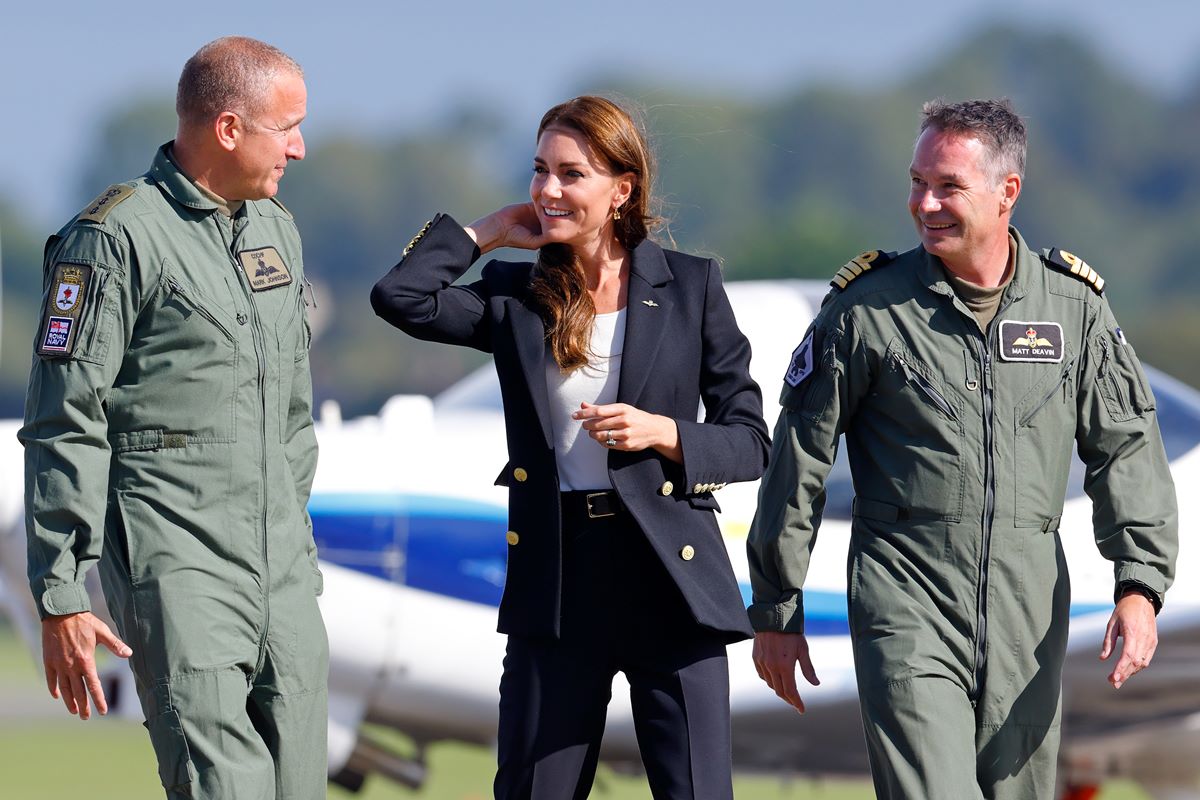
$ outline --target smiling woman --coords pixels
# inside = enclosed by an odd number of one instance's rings
[[[500,686],[497,798],[585,798],[593,782],[613,677],[622,671],[629,680],[638,742],[654,796],[732,798],[727,644],[749,636],[748,618],[715,519],[715,492],[731,481],[752,480],[764,470],[768,438],[758,388],[748,373],[750,346],[738,328],[716,262],[665,250],[650,241],[652,165],[645,138],[626,112],[609,100],[585,95],[550,109],[538,127],[529,202],[507,206],[464,227],[441,214],[413,239],[402,260],[376,286],[371,300],[378,315],[415,337],[493,352],[504,407],[509,459],[496,482],[509,487],[506,578],[498,626],[509,638]],[[480,255],[503,245],[539,251],[535,264],[491,261],[474,284],[452,285]],[[705,421],[694,421],[703,400]]]

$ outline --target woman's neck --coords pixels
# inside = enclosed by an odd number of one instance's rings
[[[596,313],[610,313],[625,307],[626,301],[630,258],[628,252],[620,244],[613,240],[610,246],[604,248],[604,252],[589,254],[576,251],[583,271],[588,291],[592,298]]]

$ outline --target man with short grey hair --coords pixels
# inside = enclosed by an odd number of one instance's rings
[[[309,339],[300,241],[291,214],[274,198],[288,162],[304,158],[305,83],[297,62],[270,45],[244,37],[224,37],[201,48],[185,65],[178,89],[178,137],[160,149],[146,175],[108,188],[46,243],[45,290],[20,438],[26,449],[26,496],[30,583],[43,622],[43,654],[49,690],[82,719],[108,707],[93,661],[98,643],[129,659],[168,798],[316,798],[325,797],[328,645],[317,602],[322,583],[306,506],[316,463],[308,353]],[[117,634],[92,613],[83,577],[96,562]]]
[[[794,669],[817,683],[805,636],[802,590],[824,505],[824,483],[844,434],[855,485],[849,576],[849,618],[864,725],[877,795],[881,798],[1025,800],[1054,797],[1061,682],[1069,622],[1069,581],[1059,530],[1074,447],[1087,468],[1083,486],[1092,500],[1095,538],[1101,553],[1114,563],[1114,609],[1100,649],[1103,659],[1122,651],[1108,679],[1117,688],[1151,662],[1157,641],[1155,615],[1173,578],[1177,544],[1176,500],[1149,385],[1103,294],[1104,280],[1077,256],[1056,248],[1033,252],[1010,221],[1024,178],[1026,127],[1006,100],[926,103],[911,165],[909,205],[921,245],[905,253],[866,252],[844,266],[786,372],[772,453],[748,542],[753,593],[754,659],[760,676],[785,700],[803,712]]]

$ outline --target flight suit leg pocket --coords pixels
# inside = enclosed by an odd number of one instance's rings
[[[160,780],[169,797],[188,798],[192,797],[191,787],[198,777],[196,769],[192,761],[189,747],[178,712],[172,706],[149,718],[144,724],[148,731],[157,757]]]

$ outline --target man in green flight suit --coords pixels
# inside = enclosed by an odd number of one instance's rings
[[[178,87],[178,138],[160,148],[147,174],[108,189],[46,244],[45,291],[20,438],[24,445],[30,583],[42,619],[44,660],[50,691],[83,719],[108,709],[93,661],[98,643],[130,661],[168,798],[314,798],[325,797],[328,645],[316,598],[322,586],[306,505],[316,464],[301,246],[291,215],[274,198],[287,163],[305,156],[299,127],[307,108],[301,67],[278,49],[253,39],[227,36],[203,47],[185,64]],[[83,577],[96,561],[119,639],[91,612]]]
[[[1115,567],[1115,605],[1100,653],[1106,658],[1123,642],[1109,681],[1117,688],[1150,662],[1157,642],[1155,614],[1172,579],[1177,545],[1176,501],[1149,386],[1102,293],[1103,281],[1085,262],[1065,251],[1032,252],[1009,222],[1024,179],[1025,126],[1006,100],[926,103],[912,163],[909,205],[922,244],[904,254],[866,253],[844,266],[787,370],[771,458],[748,543],[753,592],[754,658],[759,674],[782,698],[803,712],[794,669],[817,683],[804,635],[802,589],[824,504],[823,484],[844,433],[856,491],[849,562],[849,616],[864,727],[878,797],[943,800],[1052,798],[1055,785],[1061,678],[1069,620],[1069,584],[1058,528],[1074,444],[1084,464],[1097,546]]]

